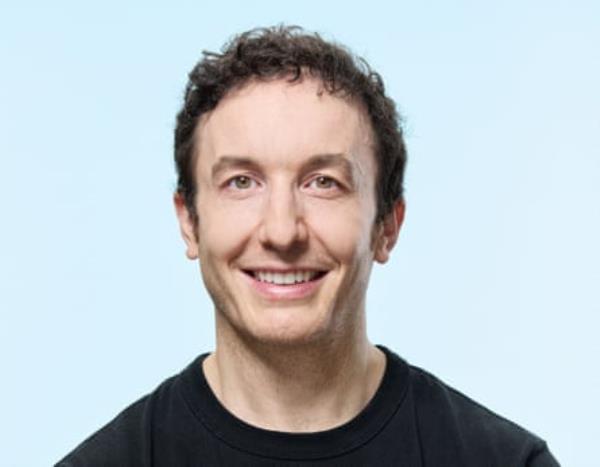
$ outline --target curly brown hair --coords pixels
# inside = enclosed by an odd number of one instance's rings
[[[177,116],[175,132],[175,159],[178,178],[177,193],[181,195],[194,222],[198,221],[195,207],[196,185],[194,175],[195,162],[194,131],[201,116],[215,108],[219,102],[228,92],[252,79],[265,79],[284,78],[294,83],[306,75],[319,79],[328,93],[355,100],[363,105],[370,119],[375,139],[375,153],[378,165],[377,184],[377,220],[381,220],[403,196],[403,181],[406,162],[406,151],[400,119],[393,100],[386,96],[383,82],[379,74],[373,71],[365,60],[356,56],[343,46],[324,40],[317,34],[308,34],[299,26],[281,26],[253,29],[235,37],[223,47],[221,53],[203,51],[203,57],[191,71],[185,91],[184,104]]]

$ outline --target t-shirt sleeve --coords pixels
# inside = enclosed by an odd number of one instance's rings
[[[113,420],[82,443],[62,460],[57,463],[55,467],[134,467],[149,465],[148,460],[149,447],[147,430],[149,426],[148,421],[147,398],[143,398],[126,409]]]
[[[548,448],[546,444],[544,443],[541,449],[532,454],[527,463],[525,467],[560,467],[560,465],[551,453]]]
[[[127,437],[122,433],[117,432],[111,427],[107,427],[80,445],[76,449],[55,465],[55,467],[136,467],[146,465],[146,461],[145,451],[142,440],[137,437]]]

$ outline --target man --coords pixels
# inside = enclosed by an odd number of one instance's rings
[[[179,177],[175,205],[188,258],[199,261],[203,279],[216,308],[216,350],[195,360],[190,366],[127,409],[58,464],[62,466],[331,465],[354,466],[558,466],[542,440],[466,398],[425,371],[410,366],[393,352],[368,342],[365,323],[365,296],[373,262],[385,263],[395,245],[404,216],[403,177],[406,155],[394,104],[386,95],[379,75],[342,48],[295,28],[280,27],[253,31],[238,36],[219,54],[207,54],[191,73],[175,134],[175,157]]]

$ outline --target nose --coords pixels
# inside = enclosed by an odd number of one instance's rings
[[[262,216],[262,221],[259,230],[259,240],[266,247],[281,251],[288,251],[301,245],[307,241],[307,228],[304,217],[302,207],[293,189],[287,188],[283,189],[271,190],[265,204]]]

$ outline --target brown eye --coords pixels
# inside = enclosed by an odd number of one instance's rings
[[[245,176],[236,176],[232,181],[233,185],[238,189],[247,189],[251,187],[252,181],[249,177]]]

